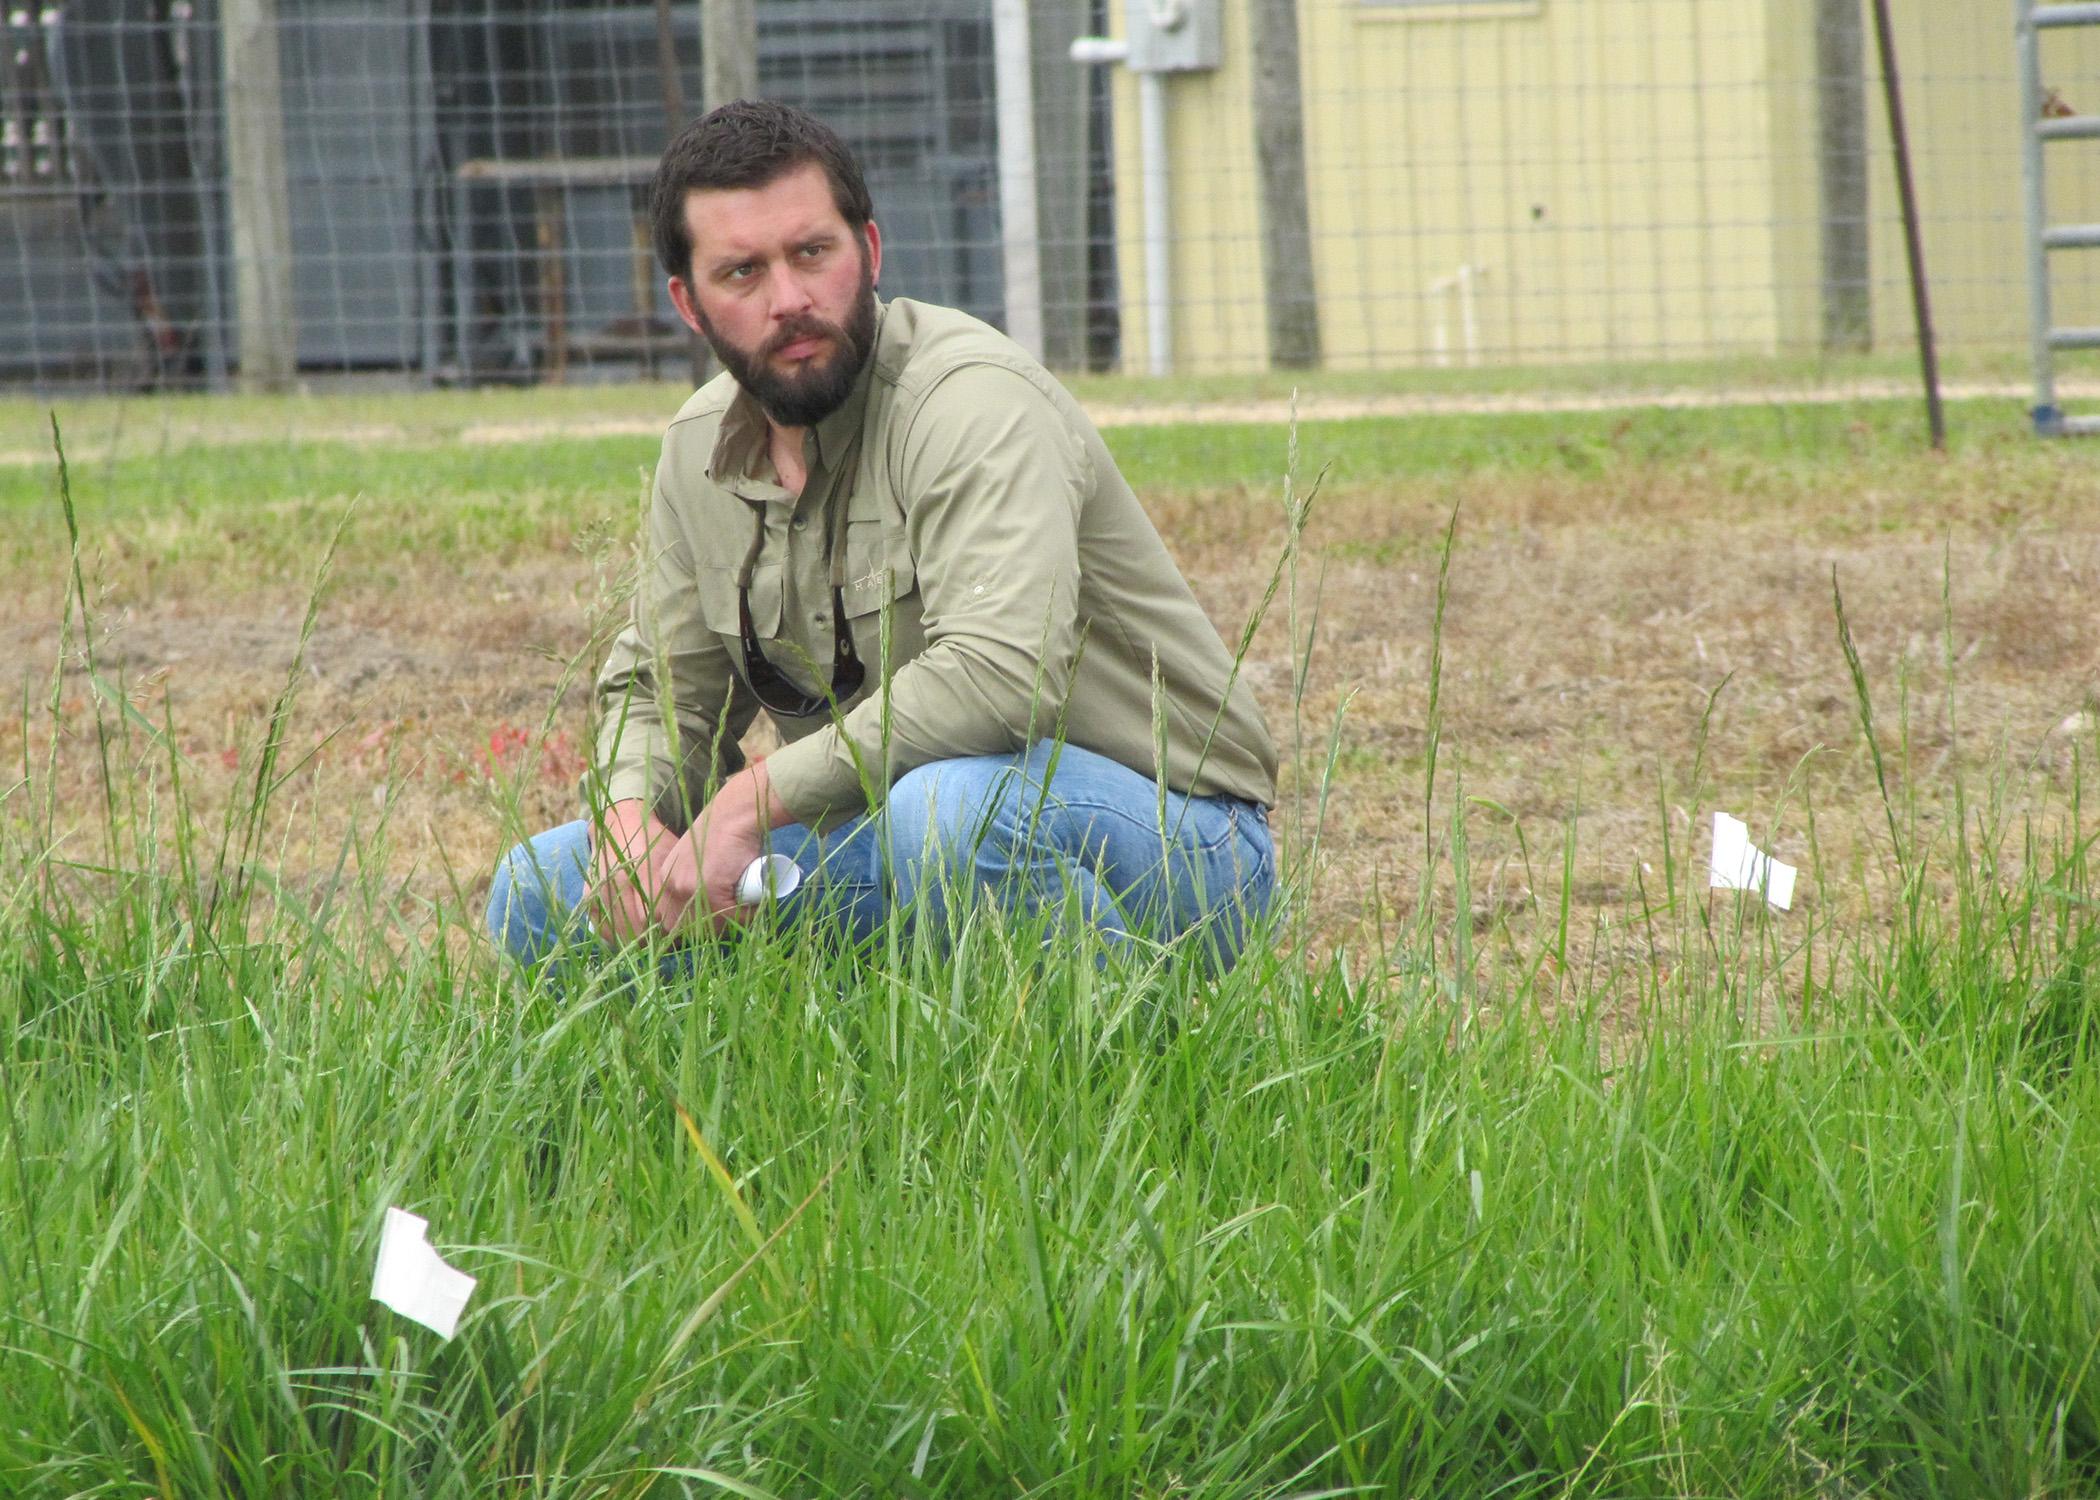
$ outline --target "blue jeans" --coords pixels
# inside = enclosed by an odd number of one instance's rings
[[[1112,947],[1129,948],[1135,939],[1190,940],[1220,970],[1236,960],[1250,921],[1268,909],[1276,880],[1273,847],[1263,808],[1228,795],[1199,797],[1161,791],[1152,779],[1085,749],[1043,741],[1024,753],[952,759],[928,764],[899,778],[882,807],[821,836],[798,824],[772,831],[770,849],[793,858],[804,874],[801,886],[777,903],[783,925],[832,921],[847,938],[865,940],[895,913],[949,935],[972,901],[983,897],[1020,916],[1072,904]],[[579,911],[590,864],[590,823],[580,820],[550,830],[513,849],[494,872],[487,915],[491,935],[518,962],[532,965],[567,944],[592,941]]]

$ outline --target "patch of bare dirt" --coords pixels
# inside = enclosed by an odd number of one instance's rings
[[[2002,817],[2061,821],[2075,765],[2092,761],[2100,728],[2100,477],[2066,466],[2045,498],[1993,494],[1989,460],[1759,494],[1733,482],[1626,466],[1602,475],[1434,482],[1325,496],[1244,666],[1289,762],[1279,824],[1296,859],[1318,843],[1318,875],[1304,906],[1320,944],[1345,943],[1369,962],[1403,962],[1427,924],[1440,951],[1514,969],[1684,962],[1713,809],[1741,815],[1774,853],[1809,872],[1783,935],[1870,911],[1887,883],[1886,823],[1835,618],[1834,578],[1870,685],[1893,794],[1920,799],[1922,838],[1944,832],[1944,790],[1959,772],[1999,786]],[[552,552],[459,573],[365,539],[342,561],[297,675],[290,672],[306,601],[288,587],[251,583],[230,594],[207,571],[162,568],[97,593],[97,666],[151,723],[168,722],[205,817],[246,791],[263,728],[288,681],[298,688],[285,757],[291,806],[277,855],[289,865],[333,859],[351,829],[388,814],[388,870],[424,900],[473,904],[501,850],[522,834],[574,816],[590,659],[614,613],[579,557]],[[27,712],[0,718],[0,765],[33,767],[11,806],[48,796],[84,810],[99,805],[94,693],[76,660],[58,680],[58,711],[45,711],[59,646],[53,578],[0,579],[32,607],[0,623],[0,683]],[[1235,641],[1273,575],[1284,533],[1273,495],[1157,496],[1153,513],[1226,640]],[[1452,504],[1460,508],[1441,642],[1432,638],[1441,541]],[[1465,881],[1452,860],[1453,807],[1465,797]],[[1431,672],[1439,671],[1435,787],[1429,777]],[[1565,902],[1572,945],[1541,959]],[[147,768],[166,750],[132,746]]]

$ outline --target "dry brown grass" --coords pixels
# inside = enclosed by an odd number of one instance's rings
[[[1556,916],[1561,830],[1576,818],[1572,925],[1590,951],[1619,942],[1641,963],[1670,963],[1678,956],[1645,915],[1667,903],[1664,839],[1678,863],[1704,859],[1711,810],[1729,810],[1766,829],[1780,858],[1826,873],[1785,920],[1795,925],[1887,915],[1889,838],[1835,621],[1835,577],[1871,684],[1899,807],[1915,787],[1929,833],[1956,771],[2002,794],[2009,826],[2031,812],[2046,826],[2060,821],[2075,747],[2093,745],[2079,714],[2100,685],[2100,626],[2093,609],[2100,526],[2089,478],[2079,508],[2049,497],[1991,502],[1987,468],[1922,462],[1898,475],[1762,495],[1656,472],[1464,487],[1444,636],[1444,756],[1463,765],[1465,792],[1507,811],[1472,816],[1470,923],[1508,965],[1523,966]],[[1451,492],[1343,496],[1316,530],[1328,604],[1305,721],[1323,728],[1349,699],[1329,811],[1323,911],[1409,933],[1423,886],[1423,722],[1436,559],[1429,551]],[[1436,924],[1448,934],[1456,916],[1454,882],[1444,868],[1432,882]],[[1444,827],[1453,775],[1446,763],[1433,822]],[[1364,900],[1372,885],[1391,898],[1382,913]]]
[[[1305,699],[1294,705],[1287,597],[1263,625],[1246,669],[1291,760],[1281,826],[1303,847],[1333,751],[1312,920],[1320,946],[1343,940],[1365,958],[1414,938],[1424,890],[1445,941],[1457,930],[1456,885],[1443,853],[1423,880],[1460,774],[1473,804],[1468,922],[1489,962],[1523,967],[1558,916],[1563,836],[1576,838],[1570,919],[1581,953],[1663,962],[1641,917],[1659,901],[1666,829],[1677,859],[1704,859],[1704,817],[1720,807],[1774,832],[1777,854],[1832,878],[1805,891],[1797,922],[1833,901],[1873,905],[1888,838],[1834,621],[1831,581],[1836,572],[1888,740],[1898,796],[1917,784],[1933,810],[1955,769],[1998,785],[2008,809],[2043,808],[2067,786],[2073,748],[2093,749],[2092,717],[2063,729],[2100,699],[2100,481],[2073,460],[2006,469],[1989,456],[1870,467],[1838,462],[1821,479],[1728,465],[1612,463],[1595,475],[1536,473],[1336,491],[1319,498],[1295,583],[1299,624],[1319,614]],[[585,555],[563,531],[509,559],[408,556],[352,525],[324,600],[293,723],[287,817],[274,854],[291,872],[332,860],[354,822],[368,828],[391,795],[390,870],[415,897],[472,900],[508,838],[572,816],[585,709],[581,679],[562,680],[609,619],[610,557]],[[252,749],[293,653],[310,579],[159,562],[163,547],[115,537],[88,546],[101,664],[150,719],[172,718],[205,817],[247,789],[233,766]],[[56,719],[42,709],[57,652],[63,563],[48,554],[0,579],[17,604],[0,630],[9,688],[29,710],[0,717],[0,764],[33,768],[13,806],[30,806],[55,726],[58,800],[85,827],[99,802],[91,693],[77,669],[62,678]],[[1156,519],[1229,640],[1261,596],[1283,534],[1275,495],[1251,490],[1151,497]],[[1460,512],[1443,640],[1443,736],[1433,840],[1424,836],[1425,723],[1440,539],[1453,506]],[[1958,721],[1948,719],[1942,573],[1950,582]],[[1702,785],[1693,784],[1698,735],[1712,699]]]

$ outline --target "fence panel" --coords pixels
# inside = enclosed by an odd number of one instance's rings
[[[1002,158],[1000,121],[1024,106],[998,97],[993,0],[757,0],[759,90],[816,110],[863,154],[886,237],[884,292],[956,303],[999,323],[1026,298],[1053,365],[1199,375],[1305,364],[1340,370],[1808,358],[1906,347],[1913,330],[1872,28],[1862,0],[1046,0],[1010,10],[1025,17],[1034,159]],[[667,133],[667,97],[701,99],[700,5],[672,4],[669,77],[654,4],[491,0],[275,0],[297,368],[440,383],[615,378],[683,371],[688,353],[641,224],[643,188]],[[0,88],[0,312],[0,382],[39,389],[223,386],[239,375],[236,206],[228,171],[225,68],[217,0],[69,0],[6,10]],[[2013,0],[1918,0],[1897,8],[1899,42],[1937,320],[1950,350],[2012,356],[2028,338]],[[2045,113],[2100,113],[2100,28],[2064,29],[2044,42]],[[2048,146],[2050,222],[2100,223],[2100,141],[2069,139]],[[2052,258],[2057,322],[2100,327],[2100,253]],[[1033,174],[1040,242],[1018,259],[1002,245],[1001,172]],[[1008,286],[1007,267],[1033,265],[1040,285]]]

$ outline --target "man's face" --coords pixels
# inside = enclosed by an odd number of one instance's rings
[[[864,244],[838,211],[822,168],[810,163],[760,188],[693,191],[684,208],[693,246],[689,278],[672,278],[671,295],[686,323],[705,336],[724,366],[776,424],[802,428],[820,421],[843,403],[873,348],[876,316],[873,288],[880,264],[880,235],[870,222]]]

